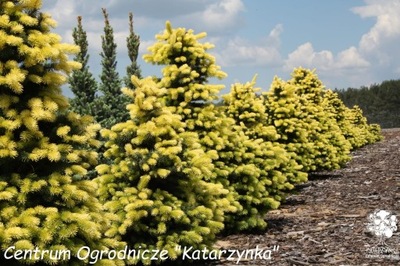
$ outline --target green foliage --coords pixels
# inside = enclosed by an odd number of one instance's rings
[[[128,111],[124,108],[129,102],[129,98],[124,95],[121,91],[122,86],[122,82],[116,69],[117,64],[116,57],[116,51],[117,45],[114,40],[113,28],[112,27],[109,20],[107,10],[102,9],[105,21],[104,31],[104,35],[101,36],[102,42],[102,50],[101,54],[102,60],[102,72],[100,76],[101,82],[99,88],[102,94],[95,103],[97,112],[96,115],[97,120],[103,127],[108,128],[119,122],[126,121],[129,117]]]
[[[117,71],[116,51],[117,45],[114,40],[113,28],[111,27],[107,11],[102,9],[105,21],[104,34],[102,37],[102,53],[100,54],[102,58],[102,72],[100,76],[101,82],[99,86],[89,70],[88,61],[89,60],[87,35],[82,26],[82,18],[78,16],[78,25],[73,31],[74,43],[80,47],[80,51],[74,59],[82,64],[82,68],[73,71],[69,81],[70,87],[75,96],[71,101],[72,110],[82,115],[91,115],[104,127],[109,128],[116,123],[127,120],[129,116],[128,112],[124,107],[129,103],[129,99],[121,92],[122,82]],[[137,60],[140,41],[140,37],[133,32],[133,16],[131,12],[129,15],[129,25],[130,33],[127,40],[128,55],[132,63],[126,69],[127,75],[123,80],[125,84],[128,88],[134,89],[133,85],[129,78],[133,75],[140,77],[141,73]]]
[[[135,76],[141,78],[141,71],[138,64],[137,65],[137,60],[139,51],[140,41],[140,36],[136,35],[133,29],[133,14],[129,12],[129,36],[127,37],[127,41],[128,55],[130,59],[131,63],[127,68],[126,71],[127,71],[127,75],[124,80],[125,86],[131,89],[134,89],[133,83],[131,81],[131,76]]]
[[[161,87],[150,77],[141,80],[132,76],[132,81],[136,87],[135,91],[125,88],[124,92],[135,100],[133,104],[128,105],[131,117],[128,121],[117,124],[110,130],[103,130],[103,136],[107,139],[105,156],[113,160],[113,165],[102,165],[98,166],[100,189],[100,196],[108,210],[118,215],[118,220],[107,233],[108,236],[120,238],[125,241],[133,248],[139,250],[148,249],[168,250],[168,256],[172,259],[177,259],[181,252],[175,246],[190,247],[196,249],[211,248],[217,234],[223,227],[224,212],[229,206],[229,201],[224,197],[228,191],[220,185],[205,181],[212,175],[213,166],[209,157],[201,148],[197,133],[185,131],[185,125],[180,115],[173,113],[173,108],[165,106],[163,98],[167,93],[166,89]],[[150,260],[143,259],[141,263],[150,264]]]
[[[95,101],[97,89],[97,83],[91,72],[89,70],[88,62],[89,58],[88,51],[88,44],[86,31],[84,31],[82,24],[82,18],[78,15],[78,26],[73,29],[73,37],[75,45],[80,47],[79,53],[75,56],[74,61],[81,63],[82,67],[79,69],[73,71],[71,76],[69,80],[70,87],[75,96],[70,102],[72,110],[77,113],[81,115],[88,115],[95,116],[96,105]]]
[[[357,88],[350,88],[343,90],[336,90],[340,98],[347,107],[351,108],[355,105],[358,105],[363,111],[363,113],[370,123],[378,123],[382,128],[400,127],[400,80],[386,80],[379,84],[374,84],[368,87],[364,86]]]
[[[41,1],[31,0],[22,1],[2,1],[0,5],[0,172],[0,247],[2,251],[11,246],[17,249],[70,250],[72,257],[66,264],[87,264],[89,261],[80,261],[76,256],[77,250],[83,246],[88,246],[93,249],[117,248],[118,241],[104,237],[103,233],[107,227],[109,215],[105,213],[96,197],[97,186],[95,182],[86,179],[86,172],[97,164],[97,154],[90,149],[99,145],[99,141],[94,138],[100,126],[92,121],[90,117],[82,117],[67,110],[68,101],[61,93],[61,85],[66,82],[66,74],[79,67],[79,63],[68,61],[68,54],[79,52],[77,46],[60,43],[60,36],[50,32],[55,23],[49,15],[40,12]],[[49,256],[45,255],[42,262],[46,264],[56,264]],[[34,263],[38,260],[28,258],[23,262]],[[102,261],[110,266],[118,262]],[[12,261],[1,261],[2,266],[8,264]]]

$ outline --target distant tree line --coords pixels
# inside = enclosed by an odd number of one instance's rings
[[[359,88],[335,89],[339,96],[346,106],[350,107],[357,105],[362,109],[363,113],[367,118],[370,123],[377,123],[383,128],[387,128],[400,127],[400,80],[390,80],[384,81],[380,84],[374,84],[368,87],[366,85]]]

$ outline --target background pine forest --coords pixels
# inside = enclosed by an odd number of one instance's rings
[[[389,128],[400,127],[400,80],[388,80],[378,84],[374,84],[368,87],[341,89],[343,90],[335,90],[346,106],[351,106],[358,105],[362,109],[364,114],[368,119],[369,122],[378,124],[383,128]]]
[[[122,78],[116,70],[116,46],[107,11],[103,9],[104,31],[102,38],[102,72],[98,82],[88,67],[88,44],[82,17],[78,17],[73,33],[75,45],[61,43],[60,36],[51,32],[55,24],[49,15],[40,12],[41,1],[33,0],[1,1],[0,12],[0,265],[40,264],[85,265],[92,263],[99,265],[148,265],[156,263],[146,256],[135,256],[112,260],[106,251],[128,248],[139,251],[164,250],[166,255],[157,254],[156,264],[172,260],[180,262],[183,248],[212,251],[218,235],[269,230],[264,218],[268,211],[278,208],[296,185],[305,182],[310,172],[342,168],[351,158],[350,151],[381,140],[380,125],[368,122],[365,113],[373,120],[393,116],[391,127],[398,121],[398,96],[395,92],[397,81],[360,89],[368,92],[359,94],[355,89],[335,92],[326,88],[313,69],[295,68],[289,81],[275,77],[269,88],[258,89],[255,78],[247,83],[232,84],[230,93],[220,96],[223,85],[210,83],[208,79],[223,79],[226,75],[209,52],[213,45],[202,41],[207,35],[183,28],[173,28],[169,22],[144,56],[145,62],[162,66],[161,76],[142,77],[137,61],[140,38],[134,32],[132,14],[128,18],[129,35],[126,42],[131,62]],[[57,258],[49,252],[39,257],[18,258],[18,250],[70,251],[70,257]],[[61,86],[67,82],[75,95],[70,101],[62,95]],[[82,246],[105,252],[99,257],[86,256],[88,251],[81,251]]]

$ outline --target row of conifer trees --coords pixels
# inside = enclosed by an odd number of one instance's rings
[[[209,83],[209,78],[222,78],[226,76],[208,51],[213,45],[199,42],[206,33],[195,34],[192,30],[173,28],[168,21],[164,32],[156,36],[157,40],[144,57],[147,62],[163,66],[161,77],[131,78],[133,88],[122,88],[123,93],[131,99],[126,108],[130,112],[127,120],[102,129],[90,116],[81,116],[70,111],[67,99],[62,95],[61,85],[66,82],[66,75],[79,68],[79,64],[68,59],[68,55],[78,52],[77,46],[61,43],[59,35],[50,32],[55,23],[49,15],[40,12],[41,1],[33,0],[0,1],[0,226],[1,264],[36,263],[75,265],[85,265],[94,261],[91,251],[131,249],[145,251],[157,250],[166,252],[169,261],[179,259],[185,247],[194,250],[212,249],[218,234],[254,230],[266,230],[264,216],[270,210],[278,208],[284,198],[296,184],[307,181],[308,172],[336,169],[343,166],[350,158],[350,151],[380,139],[380,128],[375,125],[369,125],[359,108],[346,108],[333,91],[326,90],[314,71],[298,68],[293,71],[292,78],[286,81],[275,78],[267,92],[259,93],[254,80],[249,83],[232,85],[230,93],[223,97],[223,105],[214,105],[223,86]],[[106,251],[96,264],[103,265],[148,264],[154,263],[149,256],[120,259],[110,258]],[[12,256],[17,250],[35,250],[45,251],[70,251],[70,257],[57,258],[48,252],[38,258],[30,257],[23,259]],[[98,163],[99,156],[104,157],[104,163]]]

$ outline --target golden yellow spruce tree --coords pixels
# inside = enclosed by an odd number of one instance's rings
[[[234,118],[238,127],[239,125],[248,137],[252,140],[263,139],[262,149],[265,157],[261,163],[264,166],[259,167],[266,171],[271,171],[270,175],[274,178],[273,172],[282,173],[286,178],[285,182],[278,182],[278,180],[273,180],[277,184],[281,184],[276,187],[280,190],[285,190],[293,188],[293,185],[307,181],[307,174],[301,170],[302,166],[297,164],[291,157],[290,153],[285,149],[285,145],[278,142],[280,136],[277,131],[276,127],[272,124],[268,123],[268,114],[266,109],[264,96],[256,94],[262,89],[255,87],[255,77],[252,81],[244,84],[238,83],[232,85],[231,92],[225,96],[225,102],[229,116]],[[259,156],[260,152],[253,152]]]
[[[103,238],[102,234],[107,224],[101,205],[96,197],[97,184],[85,177],[88,170],[97,164],[97,154],[88,148],[98,146],[99,142],[95,139],[99,126],[93,123],[90,117],[81,117],[74,113],[68,112],[68,101],[62,96],[60,87],[66,80],[65,76],[80,65],[68,60],[67,54],[77,52],[77,47],[60,42],[60,36],[50,32],[55,23],[49,15],[40,12],[41,0],[2,1],[0,3],[0,233],[1,265],[9,265],[15,262],[34,263],[40,261],[47,264],[86,265],[89,261],[87,249],[81,251],[78,258],[79,249],[86,246],[93,250],[101,250],[118,243],[114,240]],[[33,255],[27,255],[22,261],[20,256],[12,256],[21,250],[25,251],[39,250]],[[102,261],[112,266],[116,261]]]
[[[232,127],[238,132],[242,132],[248,137],[249,141],[245,141],[246,153],[242,158],[242,163],[247,165],[247,171],[240,171],[243,167],[238,167],[231,176],[231,180],[236,175],[236,182],[231,182],[238,194],[239,201],[243,207],[243,211],[231,215],[241,229],[247,229],[262,228],[266,226],[264,219],[265,214],[270,210],[278,207],[288,190],[294,189],[294,185],[307,180],[307,174],[300,171],[302,166],[297,164],[296,162],[284,148],[284,145],[278,142],[279,136],[275,127],[267,123],[265,107],[262,96],[257,95],[258,88],[254,88],[255,82],[255,77],[252,81],[244,84],[238,83],[232,85],[230,93],[224,96],[226,111],[227,115],[235,120],[236,124]]]
[[[324,108],[324,93],[326,89],[322,82],[318,77],[314,70],[298,67],[292,71],[292,78],[287,82],[295,87],[296,93],[300,100],[300,104],[307,115],[307,119],[316,125],[308,132],[309,136],[308,140],[313,143],[312,151],[313,163],[312,168],[316,170],[328,170],[337,169],[343,166],[346,162],[350,160],[350,152],[351,146],[349,142],[344,136],[342,130],[338,125],[334,112],[328,108]]]
[[[110,130],[104,129],[101,134],[107,139],[105,157],[112,161],[111,165],[103,164],[98,166],[100,189],[100,196],[108,210],[118,215],[118,219],[107,232],[107,236],[113,237],[126,241],[130,248],[143,252],[162,251],[154,255],[153,261],[149,255],[128,258],[127,263],[142,263],[146,265],[167,260],[188,259],[180,257],[186,248],[186,254],[191,254],[194,250],[212,249],[216,234],[223,229],[224,213],[230,205],[225,196],[229,192],[220,185],[207,181],[212,174],[213,168],[210,157],[202,150],[197,133],[187,131],[181,116],[172,112],[173,108],[165,106],[163,98],[167,92],[166,88],[161,87],[150,77],[140,80],[133,75],[132,80],[135,90],[126,88],[122,91],[132,98],[133,103],[128,105],[131,117],[128,121],[114,125]]]
[[[280,136],[278,141],[286,145],[286,149],[293,154],[293,158],[303,167],[302,171],[311,172],[320,170],[337,169],[350,159],[350,144],[346,139],[335,118],[335,114],[331,112],[329,108],[324,109],[324,86],[317,76],[314,71],[299,67],[293,70],[291,79],[286,82],[276,77],[271,85],[270,91],[264,93],[267,116],[270,124],[275,126]]]
[[[182,116],[186,126],[186,130],[197,133],[203,149],[212,159],[214,169],[210,181],[221,184],[230,191],[227,196],[232,206],[231,211],[225,215],[225,229],[231,231],[238,231],[265,228],[266,224],[263,217],[267,210],[277,208],[280,200],[273,195],[267,195],[272,183],[272,177],[268,176],[267,172],[274,168],[277,162],[270,160],[271,166],[266,169],[257,167],[253,159],[260,153],[268,153],[275,157],[275,151],[264,145],[265,151],[261,151],[259,145],[262,140],[253,141],[243,130],[241,126],[235,126],[235,118],[228,117],[223,107],[216,107],[213,102],[219,99],[218,94],[225,86],[209,82],[213,78],[223,79],[226,75],[216,63],[215,57],[208,52],[214,46],[207,42],[201,42],[207,33],[195,34],[193,30],[182,28],[173,28],[168,21],[164,32],[156,36],[157,42],[149,48],[150,53],[145,55],[144,59],[148,62],[159,65],[163,65],[162,76],[158,86],[167,88],[167,92],[164,98],[166,105],[172,107],[173,112]],[[275,177],[281,186],[285,182],[285,177],[277,175]],[[258,160],[262,160],[259,155]]]
[[[373,143],[382,139],[381,130],[380,126],[376,124],[369,124],[366,117],[364,116],[361,108],[357,104],[351,108],[346,108],[344,113],[345,119],[344,119],[346,124],[351,124],[345,129],[346,137],[350,142],[352,146],[352,149],[356,149],[365,146],[365,145]]]
[[[273,125],[276,129],[279,136],[277,141],[283,145],[285,149],[298,164],[303,166],[302,171],[308,172],[315,169],[312,168],[313,164],[313,144],[310,140],[309,135],[317,125],[316,121],[310,119],[307,111],[307,106],[305,106],[300,102],[300,98],[296,93],[296,87],[293,85],[275,76],[269,90],[269,91],[263,93],[263,97],[264,101],[267,123]]]
[[[337,93],[331,90],[325,90],[322,105],[323,109],[330,113],[337,123],[342,132],[344,137],[348,140],[351,149],[355,149],[361,147],[356,143],[362,143],[366,144],[366,140],[362,136],[361,131],[357,132],[356,126],[353,121],[350,117],[352,117],[350,109],[346,107],[342,100],[339,97]]]
[[[351,149],[356,149],[361,147],[367,144],[373,143],[382,139],[381,130],[380,126],[376,124],[368,124],[367,119],[363,114],[361,109],[357,105],[352,108],[348,108],[339,97],[338,93],[328,89],[324,91],[322,104],[323,108],[327,113],[331,114],[332,118],[335,119],[345,138],[349,143]]]

